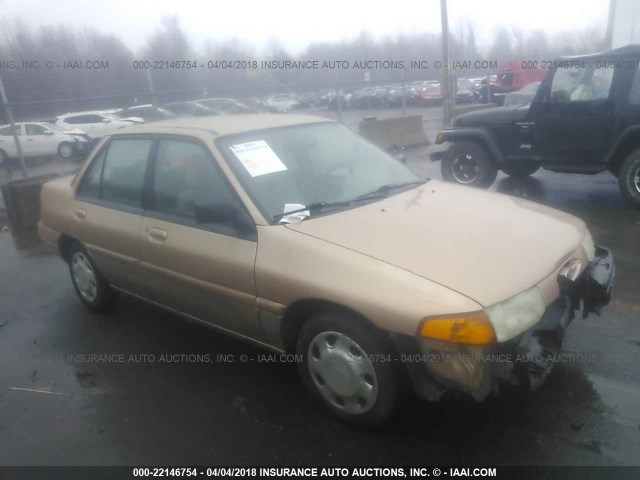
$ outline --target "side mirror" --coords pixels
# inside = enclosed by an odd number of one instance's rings
[[[106,124],[111,122],[111,120],[107,118],[104,118],[102,121],[102,123]]]
[[[49,136],[53,136],[54,134],[54,132],[50,130],[45,130],[44,133],[44,135]]]
[[[217,202],[203,204],[195,204],[195,215],[196,221],[200,224],[223,223],[232,223],[239,231],[246,232],[255,232],[255,226],[244,210],[232,202],[225,201]]]

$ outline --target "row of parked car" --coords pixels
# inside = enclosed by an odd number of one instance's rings
[[[440,81],[422,81],[403,84],[367,87],[351,92],[329,90],[305,94],[279,93],[262,100],[250,99],[243,102],[230,98],[208,98],[159,104],[134,105],[129,108],[69,113],[45,120],[15,124],[15,133],[20,137],[24,157],[44,157],[57,155],[63,158],[86,154],[94,142],[116,129],[139,123],[145,123],[179,117],[250,113],[284,113],[300,109],[324,107],[336,109],[341,101],[341,108],[352,108],[359,109],[407,106],[428,106],[441,104],[443,99]],[[458,79],[455,100],[458,104],[479,101],[483,84],[480,78],[470,79]],[[18,156],[12,126],[0,126],[0,165]],[[536,81],[515,92],[508,93],[504,98],[504,105],[525,104],[531,101],[540,83]]]
[[[263,112],[258,106],[249,106],[230,98],[209,98],[194,101],[172,102],[159,105],[138,105],[122,109],[76,112],[38,121],[16,123],[14,128],[10,125],[0,126],[0,166],[19,156],[14,136],[18,136],[24,157],[46,157],[58,155],[63,158],[69,158],[87,153],[95,142],[115,130],[138,123],[145,123],[177,117],[194,116],[208,116],[213,115]]]
[[[389,108],[396,108],[404,104],[408,106],[428,106],[442,104],[443,98],[440,80],[428,80],[386,85],[366,87],[358,90],[350,91],[342,90],[338,93],[334,91],[326,92],[318,96],[313,94],[303,95],[301,103],[306,103],[312,106],[320,106],[325,105],[331,109],[337,109],[339,101],[341,107],[346,109]],[[467,103],[479,101],[480,97],[481,78],[465,79],[457,79],[457,86],[455,94],[455,103]]]
[[[367,87],[353,92],[346,105],[353,108],[397,107],[403,104],[419,106],[429,106],[441,104],[443,100],[443,95],[441,82],[436,80],[413,82],[402,85],[391,85],[379,87]],[[456,103],[466,103],[478,101],[480,79],[458,79],[455,95]]]

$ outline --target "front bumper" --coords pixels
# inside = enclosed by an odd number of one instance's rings
[[[72,145],[74,154],[80,155],[83,154],[88,153],[91,147],[90,142],[86,141],[82,141],[84,142],[76,142]]]
[[[533,327],[516,337],[505,342],[488,346],[478,346],[458,344],[430,339],[405,336],[394,337],[417,394],[422,399],[436,401],[449,390],[461,391],[480,401],[493,394],[497,394],[503,385],[525,386],[534,390],[542,384],[558,361],[564,359],[560,352],[562,339],[565,331],[582,304],[583,319],[591,313],[599,314],[610,301],[615,277],[615,266],[613,256],[608,249],[597,246],[594,259],[574,282],[564,278],[558,278],[561,294],[559,298],[548,306],[541,318]]]

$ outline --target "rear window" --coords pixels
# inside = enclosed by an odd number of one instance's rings
[[[147,163],[153,140],[141,139],[123,139],[121,140],[114,140],[110,143],[104,166],[102,180],[102,199],[129,204],[133,206],[141,206],[144,177]]]

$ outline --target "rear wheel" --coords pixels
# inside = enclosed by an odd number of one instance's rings
[[[521,178],[527,177],[539,170],[540,166],[539,164],[531,163],[524,164],[507,164],[502,166],[501,168],[503,172],[512,177]]]
[[[110,310],[115,307],[119,295],[99,272],[86,251],[80,244],[76,242],[70,247],[69,254],[69,269],[73,285],[81,301],[91,310],[97,312],[105,312]]]
[[[447,158],[442,161],[441,169],[443,177],[446,181],[483,188],[488,188],[496,179],[498,170],[484,148],[476,142],[468,141],[462,141],[453,144],[447,153]]]
[[[621,192],[628,202],[634,206],[640,208],[640,149],[632,152],[624,161],[619,171],[618,175],[619,187]]]
[[[298,365],[302,381],[309,393],[331,413],[341,418],[356,424],[371,426],[381,425],[393,415],[399,400],[403,375],[396,371],[388,339],[379,331],[357,319],[340,313],[315,315],[304,324],[297,341],[297,352],[303,360]]]

